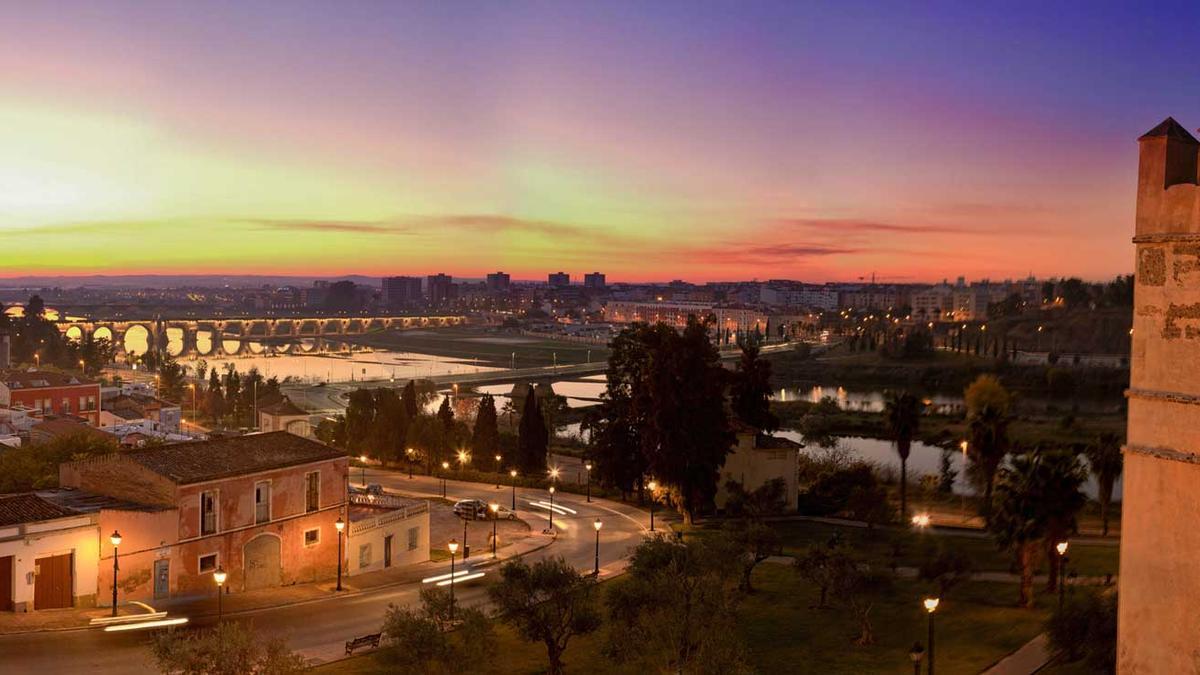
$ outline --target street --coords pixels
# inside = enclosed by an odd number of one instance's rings
[[[379,631],[387,605],[415,603],[420,585],[411,583],[282,607],[226,615],[226,620],[251,621],[261,636],[285,636],[292,648],[317,663],[341,657],[345,640]],[[92,629],[0,636],[0,673],[131,673],[154,672],[154,662],[146,647],[150,635],[135,632],[107,633]],[[626,504],[596,499],[589,504],[582,495],[556,493],[555,504],[577,512],[554,515],[555,540],[548,546],[529,554],[528,560],[560,555],[581,571],[592,571],[595,553],[595,531],[592,524],[597,517],[602,520],[600,556],[603,577],[620,570],[629,549],[643,538],[648,522],[646,512]],[[426,476],[407,477],[404,473],[368,469],[366,483],[378,483],[389,489],[420,497],[441,497],[440,480]],[[509,505],[513,493],[508,486],[447,481],[448,499],[475,498]],[[532,504],[549,498],[543,490],[516,488],[517,514],[536,533],[549,526],[549,512]],[[484,602],[485,592],[482,586],[468,584],[455,590],[459,600],[468,605]],[[484,560],[489,552],[478,542],[471,560]],[[210,625],[214,617],[201,617],[191,624],[197,626]],[[446,542],[431,542],[431,548],[444,548]],[[360,480],[360,470],[353,470],[351,480]]]

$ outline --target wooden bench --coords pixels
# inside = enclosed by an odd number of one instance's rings
[[[357,649],[367,646],[374,648],[378,648],[381,640],[381,633],[376,633],[355,638],[345,642],[345,655],[350,656]]]

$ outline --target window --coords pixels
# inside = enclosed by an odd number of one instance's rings
[[[86,397],[80,396],[78,399],[78,410],[83,411],[88,409],[86,406]]]
[[[320,540],[320,534],[319,527],[304,531],[304,546],[308,547],[318,544]]]
[[[411,551],[417,550],[419,545],[420,533],[420,527],[412,527],[407,530],[407,540],[408,550]]]
[[[198,569],[201,574],[212,572],[216,570],[218,566],[218,554],[213,553],[211,554],[203,555],[199,557]]]
[[[218,525],[217,520],[217,510],[216,506],[217,496],[217,491],[206,491],[201,493],[200,498],[200,517],[201,535],[216,534]]]
[[[255,524],[267,523],[270,519],[270,499],[271,485],[269,481],[256,482],[254,494],[255,506]]]
[[[95,409],[95,396],[87,396],[87,410],[91,411]]]
[[[62,399],[62,408],[61,412],[65,413],[69,413],[71,408],[70,407],[70,400],[67,396]]]
[[[371,564],[372,550],[371,544],[364,544],[360,546],[359,553],[359,567],[363,568],[367,567]]]
[[[306,512],[313,512],[319,510],[320,472],[311,472],[305,474],[306,488]]]

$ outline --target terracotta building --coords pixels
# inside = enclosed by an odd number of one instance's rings
[[[287,432],[274,432],[132,450],[60,465],[60,485],[110,497],[139,502],[159,510],[130,511],[100,510],[99,529],[105,538],[114,530],[121,532],[119,602],[212,593],[214,586],[211,574],[220,566],[229,574],[226,586],[234,592],[331,578],[336,574],[338,538],[335,522],[345,513],[348,460],[342,451]],[[111,579],[101,573],[100,602],[104,603],[111,594]],[[112,550],[102,546],[100,570],[111,569]]]
[[[1200,661],[1200,526],[1200,313],[1200,177],[1197,170],[1200,142],[1170,117],[1141,138],[1136,211],[1136,273],[1127,433],[1124,473],[1119,585],[1118,666],[1119,673],[1191,673]]]
[[[97,576],[97,560],[99,536],[95,517],[62,506],[32,493],[0,495],[0,611],[24,611],[93,606],[96,600]]]
[[[82,418],[92,425],[98,425],[101,395],[99,384],[71,374],[31,369],[6,371],[0,378],[0,407],[23,407],[38,411],[43,414],[72,415]]]

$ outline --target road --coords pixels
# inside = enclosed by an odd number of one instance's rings
[[[407,604],[416,602],[419,584],[407,584],[301,604],[238,614],[236,619],[252,621],[260,634],[285,637],[293,649],[314,660],[325,661],[341,655],[345,639],[379,631],[388,603]],[[0,672],[52,674],[155,672],[147,647],[148,635],[136,633],[105,633],[96,629],[0,636]],[[600,565],[610,571],[620,568],[630,548],[642,539],[647,522],[646,513],[630,505],[596,499],[587,504],[584,496],[558,493],[554,504],[576,510],[576,514],[554,515],[555,541],[545,548],[529,554],[529,560],[561,555],[577,568],[590,572],[594,566],[595,534],[592,524],[597,517],[603,521]],[[366,481],[414,495],[440,496],[440,482],[435,478],[419,476],[410,479],[403,473],[367,470]],[[548,511],[531,505],[548,497],[542,490],[517,488],[517,512],[536,532],[548,526]],[[448,499],[474,498],[507,502],[512,493],[508,486],[496,490],[493,485],[447,481]],[[476,585],[458,588],[459,599],[469,605],[484,602],[484,589]],[[198,626],[211,625],[212,618],[201,617],[193,623]],[[353,471],[352,480],[359,480],[359,470]]]

